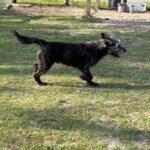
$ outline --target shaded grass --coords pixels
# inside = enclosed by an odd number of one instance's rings
[[[96,19],[84,18],[60,14],[40,15],[39,16],[18,14],[14,12],[0,12],[0,43],[1,47],[0,52],[0,139],[0,148],[13,150],[28,149],[34,150],[41,149],[66,149],[68,150],[77,149],[81,150],[86,149],[131,149],[149,149],[150,145],[150,105],[149,101],[150,97],[150,80],[149,75],[150,71],[149,58],[149,41],[150,35],[143,32],[121,32],[122,29],[106,27],[100,27],[101,20]],[[53,41],[78,42],[90,40],[99,39],[101,33],[105,31],[112,32],[123,41],[124,45],[128,50],[127,54],[123,57],[119,59],[115,59],[109,56],[103,59],[97,66],[92,69],[94,76],[94,80],[102,84],[99,88],[94,88],[86,87],[83,82],[78,78],[79,72],[78,70],[58,64],[54,65],[47,75],[43,76],[42,80],[50,82],[49,86],[45,87],[38,87],[32,80],[32,66],[35,62],[35,56],[38,48],[36,45],[24,46],[17,43],[12,37],[9,31],[15,29],[23,34],[42,38]]]

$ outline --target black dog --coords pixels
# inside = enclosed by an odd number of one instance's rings
[[[48,71],[54,63],[62,63],[67,65],[70,66],[78,68],[84,74],[79,77],[84,80],[89,84],[87,85],[94,86],[99,84],[93,82],[92,79],[93,78],[90,72],[90,67],[91,67],[97,64],[100,59],[108,54],[110,54],[116,57],[119,57],[122,53],[126,52],[126,49],[121,46],[119,40],[112,38],[108,35],[104,33],[101,34],[102,38],[101,40],[72,44],[74,43],[54,42],[48,42],[44,40],[38,38],[34,38],[21,35],[15,31],[12,31],[14,36],[22,43],[25,44],[30,44],[34,43],[39,45],[40,46],[40,50],[37,54],[37,64],[34,65],[34,78],[36,82],[40,85],[46,85],[46,83],[45,83],[40,80],[40,76]]]

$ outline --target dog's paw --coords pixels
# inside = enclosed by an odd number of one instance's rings
[[[99,85],[98,83],[94,82],[90,81],[92,82],[87,82],[86,85],[96,87],[100,86]]]
[[[44,82],[40,83],[37,84],[40,86],[45,86],[49,84],[45,82]]]

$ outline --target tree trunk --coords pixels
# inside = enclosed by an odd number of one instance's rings
[[[108,0],[108,7],[110,10],[111,6],[111,0]]]
[[[12,3],[16,3],[16,0],[12,0]]]
[[[121,3],[126,3],[128,1],[126,0],[121,0]]]
[[[87,16],[90,16],[91,4],[91,0],[87,0],[87,4],[86,13]]]
[[[69,0],[64,0],[64,5],[69,6]]]
[[[97,10],[100,9],[100,0],[96,0],[96,8]]]

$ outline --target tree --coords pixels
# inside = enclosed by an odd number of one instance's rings
[[[67,6],[69,6],[69,0],[64,0],[64,4]]]
[[[96,0],[96,9],[100,9],[100,0]]]
[[[16,3],[16,0],[12,0],[12,3]]]
[[[87,16],[90,16],[91,4],[91,0],[87,0],[87,4],[86,13]]]
[[[112,1],[108,0],[108,8],[111,8],[111,2]]]

